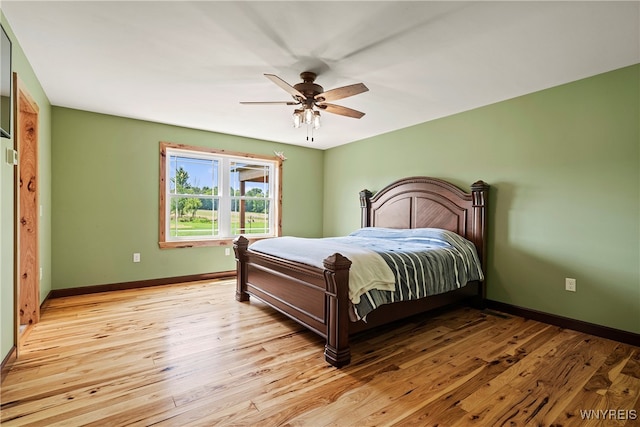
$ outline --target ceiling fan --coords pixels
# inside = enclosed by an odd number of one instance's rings
[[[365,113],[349,108],[338,105],[328,103],[325,101],[332,101],[342,99],[368,91],[368,88],[362,83],[358,83],[329,90],[325,92],[322,86],[314,83],[317,76],[315,72],[305,71],[300,74],[302,82],[292,86],[278,76],[271,74],[263,74],[271,81],[283,89],[293,97],[294,101],[248,102],[241,102],[241,104],[266,105],[297,105],[301,107],[294,110],[293,117],[294,127],[299,127],[303,124],[311,125],[316,130],[320,125],[320,110],[335,114],[359,119],[365,115]]]

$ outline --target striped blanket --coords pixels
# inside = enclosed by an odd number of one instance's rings
[[[416,299],[447,292],[465,286],[469,281],[484,280],[482,269],[475,247],[471,242],[456,234],[446,230],[429,228],[417,229],[395,229],[365,228],[352,233],[349,238],[355,237],[360,244],[370,248],[380,254],[394,273],[396,280],[396,289],[392,291],[372,289],[361,296],[359,303],[352,305],[351,321],[366,319],[366,315],[380,305],[401,301]]]
[[[463,286],[471,280],[483,280],[482,268],[473,244],[455,233],[436,228],[406,229],[394,229],[370,227],[360,229],[344,237],[313,239],[289,237],[261,240],[251,245],[251,249],[323,268],[322,261],[337,251],[351,260],[349,297],[352,303],[351,321],[366,320],[366,315],[380,305],[443,293]]]

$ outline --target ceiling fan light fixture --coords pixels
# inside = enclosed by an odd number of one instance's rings
[[[313,125],[313,129],[318,129],[320,126],[320,112],[318,111],[314,111]]]
[[[294,128],[300,128],[303,124],[307,126],[307,133],[311,130],[311,138],[313,142],[313,130],[318,129],[321,123],[319,109],[334,114],[360,119],[365,113],[335,104],[329,104],[324,102],[347,98],[370,90],[363,83],[359,83],[340,87],[325,91],[322,86],[314,83],[317,73],[306,71],[301,73],[300,78],[304,81],[293,86],[274,74],[263,74],[270,80],[293,97],[293,101],[249,102],[241,102],[241,104],[286,105],[295,105],[300,106],[293,111],[292,122]]]
[[[305,108],[304,113],[304,123],[308,125],[310,125],[313,123],[314,119],[314,113],[313,108]]]
[[[303,118],[303,110],[301,109],[295,109],[293,115],[293,124],[294,128],[298,128],[301,126]]]

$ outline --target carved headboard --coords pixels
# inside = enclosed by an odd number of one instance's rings
[[[409,177],[394,182],[379,191],[373,196],[369,190],[360,191],[361,211],[361,227],[416,228],[432,227],[450,230],[466,238],[475,244],[484,269],[486,266],[486,212],[489,185],[482,181],[478,181],[471,185],[471,193],[466,193],[454,185],[441,179],[426,177]]]

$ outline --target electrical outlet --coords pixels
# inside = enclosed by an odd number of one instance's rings
[[[565,290],[567,291],[576,292],[576,279],[572,278],[565,278]]]
[[[141,261],[140,254],[141,253],[133,253],[133,262],[135,263],[139,263]]]
[[[231,253],[231,252],[230,248],[225,248],[225,256],[229,256]]]

